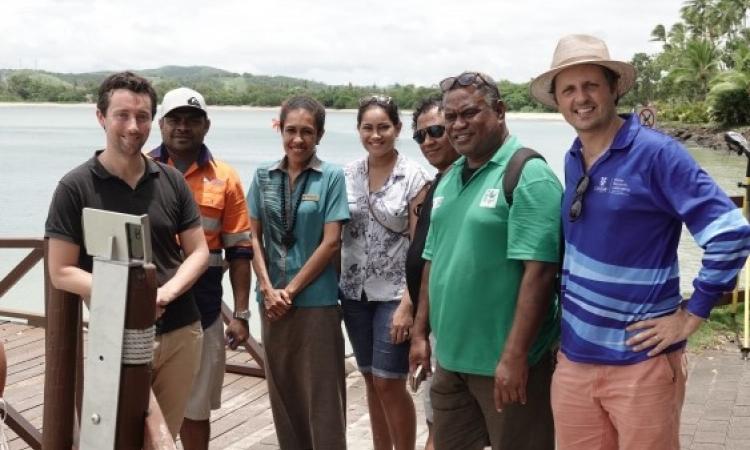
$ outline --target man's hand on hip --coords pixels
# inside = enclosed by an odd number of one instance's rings
[[[650,347],[654,348],[648,352],[649,358],[658,355],[671,345],[685,340],[699,328],[703,321],[702,319],[689,313],[682,308],[678,308],[673,314],[659,318],[640,321],[631,325],[625,329],[629,332],[642,330],[627,340],[625,344],[632,347],[632,351],[640,351]]]

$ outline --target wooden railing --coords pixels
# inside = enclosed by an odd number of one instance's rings
[[[10,404],[6,402],[4,409],[8,426],[33,450],[71,448],[80,422],[80,414],[82,402],[83,364],[82,302],[78,296],[54,289],[48,277],[45,239],[41,238],[0,238],[0,249],[30,249],[29,253],[0,280],[0,299],[40,261],[44,261],[44,315],[4,308],[0,308],[0,316],[26,320],[29,325],[45,328],[45,367],[43,435]],[[227,364],[227,371],[247,375],[263,377],[265,356],[262,347],[251,335],[242,345],[254,360],[249,364]],[[146,423],[146,448],[161,449],[170,448],[159,424],[160,412],[152,406],[153,414]],[[231,320],[231,310],[226,304],[222,304],[222,316],[225,324]]]
[[[32,249],[0,282],[0,299],[40,261],[44,259],[44,239],[40,238],[4,238],[0,240],[0,249]],[[0,315],[7,317],[24,319],[28,321],[29,325],[44,327],[46,320],[44,316],[27,312],[4,308],[0,308]]]
[[[6,238],[0,240],[0,249],[30,249],[29,253],[0,281],[0,299],[40,261],[44,260],[44,239],[38,238]],[[4,410],[7,415],[6,422],[10,428],[28,445],[35,450],[42,449],[42,434],[6,400]],[[26,319],[31,326],[46,326],[45,317],[37,314],[24,313],[20,311],[5,309],[0,309],[0,316],[12,317]],[[45,272],[45,298],[49,283]]]

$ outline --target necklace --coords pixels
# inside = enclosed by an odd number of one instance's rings
[[[305,171],[303,183],[298,198],[294,199],[294,192],[290,189],[290,198],[293,202],[293,208],[289,211],[287,211],[286,202],[287,182],[288,174],[282,177],[281,191],[281,218],[284,234],[281,239],[282,244],[288,249],[292,248],[296,242],[293,232],[298,213],[298,210],[307,187],[309,179],[309,171]]]

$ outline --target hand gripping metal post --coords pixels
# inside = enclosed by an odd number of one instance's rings
[[[89,319],[88,348],[85,370],[80,440],[80,450],[143,449],[144,422],[148,409],[150,390],[150,365],[153,353],[156,286],[155,268],[151,262],[150,228],[147,215],[136,216],[86,208],[83,213],[85,243],[88,253],[94,257],[92,294]]]
[[[730,150],[747,158],[746,177],[744,183],[739,181],[738,186],[744,189],[742,206],[743,210],[743,214],[746,219],[750,220],[750,207],[748,203],[750,199],[750,146],[744,136],[737,132],[729,132],[725,133],[724,138]],[[742,358],[746,360],[750,357],[750,269],[747,260],[743,269],[744,279],[744,304],[743,327],[743,335],[741,347]],[[736,312],[739,284],[738,282],[734,291],[732,304],[733,312]]]

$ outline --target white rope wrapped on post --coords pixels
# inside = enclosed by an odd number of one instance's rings
[[[150,363],[153,358],[153,347],[155,336],[155,327],[152,326],[146,329],[124,329],[122,356],[122,364],[129,365],[141,365]]]

